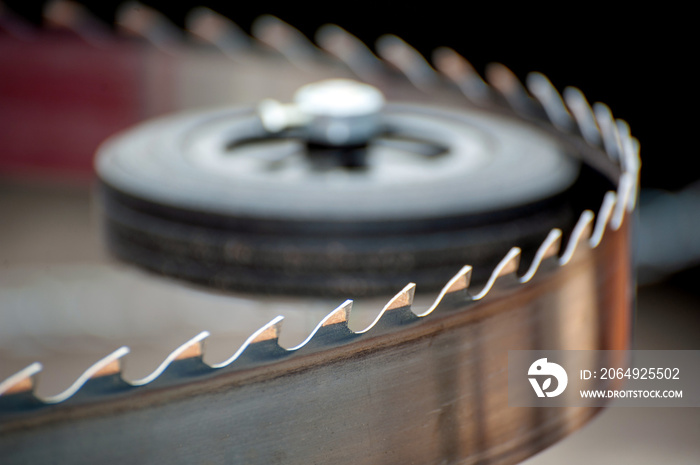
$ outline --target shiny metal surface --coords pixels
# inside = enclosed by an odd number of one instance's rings
[[[464,288],[448,293],[434,311],[418,320],[409,310],[410,294],[403,293],[385,309],[382,319],[361,339],[347,329],[346,305],[330,315],[307,344],[273,364],[235,370],[221,369],[185,380],[166,390],[167,378],[140,391],[105,394],[97,404],[88,395],[54,409],[44,409],[3,422],[3,445],[18,444],[24,457],[39,460],[62,457],[64,447],[69,459],[73,447],[80,447],[82,461],[127,459],[126,451],[161,445],[158,458],[181,464],[195,457],[266,463],[306,463],[310,460],[356,463],[403,462],[412,459],[425,464],[444,459],[474,463],[488,459],[494,463],[513,463],[532,454],[584,423],[596,412],[589,409],[521,409],[507,407],[507,350],[557,347],[562,349],[623,348],[629,345],[630,321],[629,257],[625,245],[627,231],[625,226],[594,250],[582,242],[572,262],[557,273],[535,277],[526,288],[502,283],[510,276],[503,276],[487,301],[466,304]],[[279,351],[275,323],[256,334],[248,360]],[[182,358],[169,368],[171,376],[194,371],[201,363],[197,352],[194,358]],[[165,446],[172,442],[189,444],[186,456]],[[37,440],[43,448],[23,448]],[[74,443],[91,436],[90,445]],[[307,440],[324,447],[309,447]],[[338,340],[352,338],[339,346]]]
[[[593,111],[579,91],[568,91],[564,102],[536,76],[534,98],[500,65],[491,68],[487,86],[462,59],[443,49],[440,60],[448,75],[474,103],[506,101],[498,110],[534,121],[549,131],[570,130],[569,138],[591,164],[609,176],[618,189],[607,193],[597,214],[585,210],[564,246],[555,228],[546,239],[528,271],[518,276],[519,250],[515,248],[500,262],[483,288],[468,289],[469,268],[463,268],[427,310],[411,311],[414,289],[410,284],[388,302],[370,325],[355,331],[348,326],[349,303],[345,302],[323,318],[300,345],[279,345],[281,319],[275,317],[259,329],[247,328],[248,339],[225,362],[205,363],[201,344],[206,334],[201,332],[169,355],[152,373],[125,382],[119,362],[127,349],[120,349],[91,367],[60,394],[35,396],[31,389],[37,366],[0,384],[0,452],[6,462],[65,460],[81,462],[141,460],[178,463],[194,462],[306,463],[310,462],[365,463],[514,463],[533,454],[582,425],[598,412],[590,409],[514,409],[507,407],[506,351],[518,349],[622,349],[629,345],[633,295],[628,239],[638,174],[637,145],[625,123],[612,120],[605,111]],[[380,47],[383,57],[405,73],[412,84],[425,87],[438,78],[401,41],[390,38]],[[304,44],[281,50],[279,36],[294,36],[294,31],[275,22],[271,33],[265,24],[257,35],[302,66],[308,65],[300,51],[316,52]],[[139,32],[161,48],[170,50],[175,38],[164,40],[149,26]],[[355,51],[335,50],[353,67],[359,67]],[[137,33],[143,22],[124,19]]]

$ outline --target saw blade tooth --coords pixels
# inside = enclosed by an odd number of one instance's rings
[[[521,249],[518,247],[512,247],[506,255],[496,266],[490,276],[485,286],[476,294],[471,298],[474,300],[481,300],[493,289],[497,282],[499,280],[506,277],[515,277],[520,264],[521,254]]]
[[[348,299],[335,309],[326,316],[319,324],[319,328],[324,327],[328,327],[340,324],[347,325],[352,308],[353,304],[352,300]]]
[[[160,376],[170,365],[173,361],[191,358],[200,358],[203,354],[203,346],[204,340],[211,334],[207,331],[203,331],[193,338],[189,340],[170,353],[158,367],[150,374],[143,378],[127,382],[134,386],[142,386],[150,383]]]
[[[95,16],[84,6],[76,2],[69,0],[53,0],[45,3],[42,13],[45,24],[49,27],[68,30],[76,35],[86,42],[92,45],[100,46],[111,40],[112,36],[106,24],[101,21]]]
[[[579,218],[569,238],[565,251],[559,259],[559,264],[563,266],[570,262],[573,257],[576,250],[580,248],[581,244],[589,244],[589,240],[592,234],[593,228],[594,213],[590,210],[585,210]]]
[[[388,312],[403,308],[410,308],[413,302],[415,293],[415,283],[409,283],[386,304],[382,311],[383,312]]]
[[[418,51],[396,35],[387,34],[377,38],[376,45],[379,56],[403,73],[410,82],[418,89],[424,91],[428,91],[438,83],[438,76],[436,72],[429,63]]]
[[[312,346],[316,347],[321,346],[325,347],[344,342],[355,334],[348,328],[348,322],[353,303],[353,301],[348,299],[323,318],[305,340],[296,346],[288,349],[290,351],[295,351]]]
[[[485,73],[486,79],[491,86],[504,97],[513,110],[522,114],[529,114],[533,113],[534,106],[532,100],[527,91],[515,74],[511,70],[501,63],[490,63],[486,66]]]
[[[450,80],[456,84],[460,90],[468,99],[474,103],[483,103],[489,98],[489,87],[470,63],[463,57],[451,48],[445,47],[440,47],[433,52],[432,60],[438,70]]]
[[[520,283],[526,283],[530,281],[545,261],[557,257],[561,249],[562,231],[557,228],[553,228],[549,233],[536,252],[535,256],[527,271],[523,276],[519,278]]]
[[[385,305],[371,324],[363,330],[355,332],[358,334],[363,334],[380,325],[397,326],[402,323],[405,318],[417,317],[411,310],[412,305],[415,293],[415,283],[409,283],[393,297]],[[389,322],[386,317],[392,315]]]
[[[601,242],[606,229],[611,219],[613,211],[617,202],[617,197],[616,193],[612,191],[608,191],[605,195],[597,216],[595,226],[589,242],[591,248],[597,247]]]
[[[631,194],[626,205],[627,211],[631,213],[635,208],[638,197],[638,193],[640,178],[641,161],[640,154],[640,143],[637,138],[631,137],[630,156],[634,164],[633,171],[631,171],[631,176],[632,174],[634,184],[631,188]]]
[[[575,120],[584,139],[590,144],[594,146],[600,146],[601,140],[600,131],[596,123],[592,108],[590,106],[584,94],[577,87],[568,87],[564,89],[564,100],[573,115]]]
[[[636,203],[638,183],[639,181],[639,173],[641,165],[639,152],[640,150],[639,141],[635,138],[631,136],[629,125],[623,120],[618,119],[616,122],[620,136],[622,151],[620,160],[623,171],[630,174],[632,186],[628,188],[632,191],[625,201],[625,208],[630,212],[633,210]]]
[[[458,292],[466,291],[469,286],[471,281],[471,277],[473,269],[471,265],[464,265],[460,270],[460,271],[453,276],[443,288],[440,294],[442,296],[453,293]]]
[[[53,404],[62,402],[68,399],[78,392],[89,380],[106,376],[117,375],[121,374],[121,358],[130,352],[129,347],[123,346],[95,363],[82,373],[71,386],[59,394],[51,396],[45,396],[38,398],[43,402],[47,404]]]
[[[616,144],[615,149],[615,153],[617,154],[617,158],[610,157],[616,162],[620,163],[624,153],[622,138],[620,134],[620,128],[617,121],[622,121],[613,118],[611,122],[610,121],[611,126],[610,130],[613,134],[613,138]],[[612,113],[610,116],[612,117]]]
[[[618,230],[622,224],[626,215],[627,207],[633,200],[630,198],[635,196],[635,178],[632,173],[626,172],[621,175],[619,181],[617,191],[617,196],[618,200],[613,211],[610,225],[613,230]]]
[[[618,130],[620,139],[621,155],[621,164],[624,171],[632,172],[638,170],[640,165],[638,154],[634,152],[633,142],[634,138],[632,137],[629,124],[625,121],[621,119],[616,119],[615,124]]]
[[[242,51],[248,49],[250,45],[250,38],[240,27],[228,18],[206,7],[200,7],[192,8],[187,15],[185,21],[185,28],[191,35],[215,46],[228,55],[234,57]]]
[[[619,134],[621,144],[622,154],[620,161],[624,172],[636,173],[639,170],[640,166],[638,147],[635,147],[634,138],[631,134],[629,124],[625,121],[617,118],[616,123]]]
[[[620,119],[616,119],[615,124],[618,130],[618,134],[620,138],[620,143],[621,155],[623,155],[620,160],[622,164],[623,169],[627,170],[628,167],[625,164],[629,161],[624,158],[624,145],[627,140],[631,138],[631,132],[629,124],[624,120]]]
[[[317,57],[319,55],[319,51],[315,45],[301,32],[289,24],[274,16],[270,15],[262,15],[255,19],[252,25],[251,30],[253,37],[265,45],[275,50],[281,54],[296,66],[303,68],[305,64]]]
[[[281,330],[282,322],[285,318],[282,316],[277,316],[248,337],[236,352],[230,357],[224,361],[219,363],[209,364],[210,367],[217,369],[227,367],[237,360],[245,351],[249,350],[249,348],[258,344],[273,344],[283,350],[278,343],[279,334]]]
[[[472,266],[466,265],[460,269],[458,273],[450,279],[442,289],[431,306],[425,311],[416,315],[419,317],[424,317],[432,313],[441,303],[446,296],[454,296],[461,300],[468,300],[472,297],[468,294],[467,290],[470,284],[472,272]]]
[[[371,50],[365,43],[355,36],[342,28],[334,24],[327,24],[320,27],[315,34],[315,39],[321,48],[341,61],[356,75],[362,79],[371,81],[374,80],[382,73],[383,65],[381,61]]]
[[[146,40],[157,48],[170,53],[174,48],[180,44],[182,37],[182,31],[161,13],[154,9],[135,1],[131,1],[121,4],[117,9],[115,22],[119,30],[127,35],[139,37]]]
[[[36,376],[43,368],[42,364],[38,362],[34,362],[18,372],[8,377],[0,383],[0,396],[14,394],[21,392],[33,392],[35,384]]]
[[[615,122],[610,108],[606,105],[600,102],[596,102],[593,106],[594,115],[601,133],[603,143],[606,153],[610,156],[613,161],[619,161],[622,148],[619,131]]]
[[[559,129],[567,131],[573,127],[574,123],[572,116],[568,110],[561,95],[546,76],[538,72],[533,72],[527,75],[526,82],[527,86],[531,94],[539,101],[552,124]]]

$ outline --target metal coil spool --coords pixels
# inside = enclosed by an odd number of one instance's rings
[[[253,109],[212,110],[156,121],[117,137],[101,148],[96,165],[102,182],[109,244],[118,257],[166,275],[172,275],[219,288],[252,292],[360,297],[387,294],[413,280],[424,291],[436,291],[468,261],[477,271],[472,280],[485,284],[489,272],[515,243],[531,262],[536,250],[552,228],[559,227],[570,233],[582,197],[595,206],[605,191],[591,179],[595,173],[588,167],[580,177],[580,162],[571,143],[541,131],[537,127],[483,111],[442,109],[428,106],[394,105],[368,116],[378,120],[366,123],[354,115],[347,127],[372,126],[371,132],[356,140],[336,142],[315,134],[314,121],[272,133]],[[331,104],[353,89],[363,91],[366,87],[352,81],[329,81],[305,86],[306,93],[321,93],[326,107],[323,124],[345,127],[347,117],[331,114],[348,110]],[[340,85],[335,94],[324,89]]]

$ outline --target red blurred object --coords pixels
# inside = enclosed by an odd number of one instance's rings
[[[168,111],[168,71],[171,58],[136,41],[118,39],[95,47],[66,32],[43,33],[24,39],[4,35],[0,36],[0,135],[3,149],[0,153],[0,173],[7,175],[64,175],[83,177],[91,176],[93,156],[98,145],[109,136],[147,117]]]

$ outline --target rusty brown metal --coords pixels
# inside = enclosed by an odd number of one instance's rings
[[[599,410],[594,408],[517,408],[508,406],[507,359],[509,350],[556,349],[623,349],[629,346],[631,314],[630,263],[627,242],[629,221],[617,231],[606,231],[606,240],[594,250],[582,243],[569,265],[538,274],[526,287],[498,282],[489,299],[477,303],[466,299],[466,293],[448,294],[435,311],[418,324],[410,324],[374,338],[367,338],[336,347],[327,347],[267,365],[229,372],[222,370],[177,386],[103,398],[98,403],[58,406],[2,424],[1,450],[10,451],[9,444],[16,444],[25,457],[38,461],[70,459],[84,463],[124,459],[139,450],[159,450],[158,460],[176,463],[222,459],[238,463],[487,463],[512,464],[526,458],[586,423]],[[173,444],[184,445],[188,451],[183,456]],[[334,326],[347,324],[341,319]]]
[[[517,408],[508,406],[507,359],[509,350],[553,349],[566,350],[611,350],[628,348],[634,299],[629,249],[630,217],[636,191],[635,143],[624,123],[605,113],[599,141],[596,125],[602,123],[579,92],[570,90],[566,103],[536,75],[528,87],[539,103],[500,66],[492,67],[490,88],[462,58],[443,48],[436,63],[477,107],[502,98],[514,108],[493,108],[500,114],[521,115],[548,132],[568,131],[565,144],[617,184],[617,193],[609,192],[594,224],[594,215],[583,216],[580,238],[568,239],[567,249],[558,256],[561,232],[544,252],[538,272],[517,282],[518,252],[503,262],[493,288],[467,293],[470,270],[467,266],[445,288],[433,307],[421,314],[412,313],[413,288],[409,285],[388,303],[368,330],[355,332],[348,328],[348,301],[326,316],[309,338],[291,351],[278,345],[280,318],[251,335],[235,364],[205,365],[200,340],[185,347],[143,387],[124,381],[118,358],[112,359],[66,402],[49,405],[33,394],[33,375],[41,368],[34,365],[0,396],[0,455],[3,463],[94,462],[225,463],[473,463],[512,464],[532,455],[589,421],[599,410],[594,408]],[[142,85],[154,102],[134,102],[116,116],[112,129],[99,127],[90,143],[142,116],[175,108],[170,100],[190,104],[217,103],[235,88],[239,99],[253,98],[250,89],[284,95],[308,79],[350,73],[335,62],[309,63],[304,72],[277,58],[260,60],[248,51],[236,51],[243,65],[181,48],[179,58],[126,43],[112,44],[121,75],[129,76],[128,96]],[[410,95],[432,103],[454,105],[455,89],[443,87],[418,97],[406,82],[380,75],[388,96]],[[206,76],[234,76],[238,81],[201,81],[177,94],[160,74],[183,76],[206,65],[225,71]],[[45,64],[43,57],[54,49],[24,44]],[[23,66],[14,66],[16,85],[24,89]],[[26,54],[15,51],[2,59],[22,64]],[[68,50],[95,54],[62,40],[55,44]],[[133,70],[150,69],[148,83],[140,83]],[[337,53],[352,69],[356,53]],[[170,90],[180,99],[156,98]],[[1,42],[3,51],[18,44]],[[87,168],[86,157],[75,164]]]

